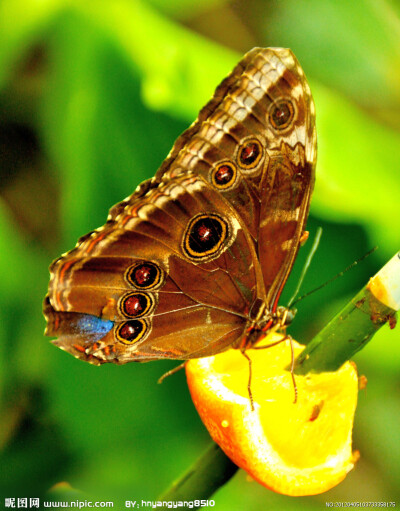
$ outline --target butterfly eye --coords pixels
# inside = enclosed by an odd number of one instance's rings
[[[217,215],[206,215],[202,214],[193,218],[186,229],[183,240],[183,249],[187,256],[191,258],[200,259],[218,253],[224,243],[228,237],[228,226],[227,222]]]
[[[153,298],[149,294],[141,293],[128,293],[121,298],[118,306],[121,313],[125,316],[129,318],[138,318],[148,313],[151,309],[154,303]]]
[[[263,154],[262,144],[256,139],[252,139],[245,142],[239,149],[238,162],[241,167],[245,169],[251,169],[257,166]]]
[[[294,105],[289,99],[285,99],[277,102],[272,105],[270,111],[270,121],[274,129],[278,130],[282,130],[287,128],[292,122],[294,117],[295,111]]]
[[[143,338],[146,333],[148,329],[148,326],[144,320],[132,320],[120,324],[117,328],[115,332],[116,339],[121,342],[125,344],[131,344],[138,341]]]
[[[149,262],[140,262],[128,268],[126,272],[125,277],[128,283],[139,289],[152,289],[158,286],[162,282],[163,278],[163,271],[158,266],[153,263]]]
[[[224,162],[217,165],[217,167],[213,170],[211,178],[213,184],[219,189],[227,189],[235,182],[237,173],[236,168],[230,162]]]

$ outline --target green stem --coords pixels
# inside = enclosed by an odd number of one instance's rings
[[[338,370],[344,363],[350,359],[369,342],[378,329],[387,322],[391,323],[394,319],[395,311],[378,300],[366,286],[314,337],[300,355],[295,362],[295,374],[304,375],[310,372],[315,373]]]
[[[223,452],[218,445],[212,442],[203,454],[183,476],[157,499],[161,501],[179,501],[208,499],[216,490],[227,482],[236,472],[238,468]]]

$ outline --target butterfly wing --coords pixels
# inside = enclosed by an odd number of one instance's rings
[[[258,294],[257,283],[262,281],[252,241],[232,207],[200,177],[185,172],[180,176],[166,179],[141,198],[130,201],[101,228],[82,238],[75,249],[54,262],[51,268],[52,276],[45,305],[45,313],[48,323],[46,335],[58,336],[55,344],[81,358],[96,363],[110,361],[118,363],[166,358],[184,359],[210,355],[225,349],[241,337],[246,325],[248,308]]]
[[[269,310],[276,308],[278,298],[293,266],[308,214],[315,176],[316,148],[315,109],[310,89],[303,71],[291,50],[279,48],[253,48],[239,63],[233,71],[219,86],[210,102],[201,110],[198,120],[177,140],[171,153],[159,171],[161,176],[165,169],[186,168],[199,174],[234,207],[254,240],[258,258],[262,268],[266,297],[261,297]]]
[[[247,328],[253,305],[261,300],[272,311],[292,267],[306,219],[314,180],[315,150],[314,109],[310,91],[302,71],[290,50],[257,48],[248,53],[217,89],[211,101],[202,109],[196,122],[178,138],[170,154],[153,179],[143,182],[131,196],[111,209],[106,225],[79,240],[77,247],[54,263],[51,268],[52,277],[45,303],[45,313],[48,323],[46,334],[57,336],[56,344],[78,357],[95,363],[168,358],[184,359],[210,355],[236,345]]]

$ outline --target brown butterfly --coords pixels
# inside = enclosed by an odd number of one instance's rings
[[[298,62],[290,50],[277,48],[255,48],[244,56],[229,76],[218,86],[212,99],[200,112],[196,122],[180,136],[154,178],[141,184],[131,196],[112,208],[105,225],[81,238],[75,248],[52,263],[49,289],[44,304],[48,335],[58,337],[52,342],[76,357],[94,364],[140,362],[166,358],[183,360],[213,355],[232,347],[244,350],[252,346],[274,325],[284,325],[278,300],[291,270],[302,239],[313,187],[316,150],[315,110],[309,86]]]

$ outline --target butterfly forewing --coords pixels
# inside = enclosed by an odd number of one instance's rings
[[[253,321],[252,310],[261,308],[273,312],[294,261],[307,217],[313,184],[316,147],[313,104],[310,91],[301,68],[290,50],[256,48],[247,54],[218,88],[193,125],[178,138],[170,154],[153,179],[145,182],[127,199],[113,207],[105,225],[80,239],[76,247],[52,264],[50,285],[44,308],[48,323],[46,334],[57,337],[56,344],[79,358],[95,363],[141,361],[165,358],[185,359],[211,355],[238,345]]]
[[[201,111],[197,122],[179,138],[164,166],[170,169],[190,169],[201,175],[231,203],[240,216],[254,240],[263,275],[263,283],[266,294],[265,300],[268,308],[274,307],[293,265],[307,217],[315,177],[314,173],[316,156],[315,110],[310,90],[302,69],[291,51],[286,49],[265,49],[255,48],[246,55],[234,70],[217,89],[213,98]]]

